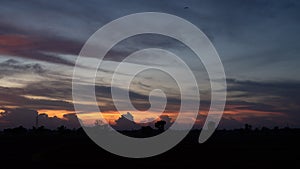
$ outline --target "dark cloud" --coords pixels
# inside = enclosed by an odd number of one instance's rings
[[[22,125],[25,127],[30,128],[34,126],[35,126],[35,121],[37,114],[37,112],[33,110],[23,109],[7,109],[9,110],[5,110],[5,111],[0,117],[0,122],[1,120],[0,127],[1,129],[6,128],[12,127],[16,127]]]
[[[48,80],[37,82],[35,82],[31,83],[24,87],[24,89],[28,95],[39,96],[49,97],[50,98],[64,100],[71,100],[72,98],[72,84],[70,79],[59,79],[55,80]]]
[[[242,111],[245,110],[249,110],[264,111],[281,112],[281,111],[276,109],[274,106],[269,104],[269,102],[259,103],[261,102],[240,101],[238,100],[243,100],[235,97],[230,97],[230,101],[229,99],[226,103],[225,110],[229,110],[228,111],[237,109]]]
[[[115,0],[108,2],[94,0],[82,1],[39,1],[35,0],[21,1],[2,0],[0,8],[0,54],[15,58],[19,57],[24,59],[35,60],[68,66],[74,66],[73,62],[58,55],[65,54],[77,55],[85,41],[99,28],[108,22],[119,17],[136,12],[155,11],[170,13],[185,18],[203,30],[213,42],[217,49],[224,64],[227,76],[239,79],[228,79],[228,98],[226,111],[234,110],[238,111],[240,115],[227,115],[223,125],[236,124],[237,117],[244,114],[242,120],[257,124],[262,123],[269,124],[278,122],[277,117],[266,116],[262,117],[254,116],[248,111],[283,113],[282,121],[286,121],[299,126],[300,122],[299,109],[300,94],[299,89],[300,85],[298,76],[299,68],[299,51],[300,9],[299,1],[293,0],[282,1],[276,0],[231,0],[227,1],[215,0],[198,0],[171,2],[165,0],[143,1],[144,2]],[[38,109],[73,110],[73,105],[65,100],[71,100],[71,79],[55,78],[54,79],[31,83],[23,88],[0,87],[0,105],[23,107],[27,109]],[[168,49],[175,53],[184,50],[185,46],[163,37],[145,35],[124,41],[109,52],[106,59],[120,62],[128,54],[146,47],[156,47]],[[0,78],[18,73],[29,73],[48,74],[47,70],[39,64],[18,63],[15,59],[0,63]],[[110,93],[111,88],[99,85],[96,89],[98,100],[106,104],[103,110],[108,111],[115,110]],[[133,103],[138,110],[146,110],[149,106],[148,95],[131,90],[130,95]],[[175,112],[179,109],[180,100],[175,97],[169,97],[166,111]],[[191,53],[184,53],[183,59],[193,67],[198,68],[200,64],[191,59]],[[208,100],[201,99],[201,108],[206,111],[210,104]],[[23,95],[44,96],[52,99],[29,99]],[[140,83],[145,89],[150,89],[152,85]],[[120,93],[127,91],[118,88]],[[143,64],[138,60],[133,62],[139,64]],[[252,79],[262,79],[256,82]],[[187,5],[189,9],[184,9]],[[295,82],[290,81],[295,78]]]
[[[156,128],[155,125],[156,122],[162,120],[166,122],[165,127],[165,129],[167,129],[173,124],[173,120],[167,115],[162,115],[157,119],[147,119],[151,121],[150,122],[144,123],[137,123],[134,121],[134,117],[130,112],[126,112],[128,113],[121,115],[116,121],[115,119],[115,124],[111,124],[113,128],[120,131],[125,130],[137,130],[141,129],[142,126],[149,126],[154,129]]]
[[[137,130],[141,128],[141,126],[135,122],[134,123],[134,118],[128,111],[127,114],[125,114],[121,115],[121,117],[115,121],[115,125],[111,126],[117,130]]]
[[[20,108],[16,109],[10,109],[4,108],[5,112],[3,112],[0,116],[0,129],[11,128],[21,126],[28,128],[36,127],[36,122],[38,116],[38,126],[44,126],[51,129],[54,129],[62,125],[63,125],[69,128],[76,128],[80,127],[79,123],[75,114],[68,114],[63,116],[65,117],[61,119],[56,117],[49,117],[46,115],[38,115],[38,112],[34,110]]]
[[[238,114],[226,114],[225,117],[226,122],[234,120],[239,121],[239,124],[248,122],[257,125],[259,124],[254,121],[261,122],[265,121],[270,127],[273,119],[273,125],[284,125],[288,123],[296,126],[300,124],[299,108],[299,89],[300,83],[296,82],[267,82],[241,81],[233,79],[227,79],[229,95],[225,111],[233,111]],[[0,94],[0,104],[3,106],[16,106],[24,108],[37,110],[38,109],[65,110],[73,111],[73,104],[63,100],[71,100],[71,81],[43,81],[45,82],[32,83],[23,88],[9,88],[1,87]],[[105,112],[116,111],[115,107],[110,95],[111,88],[106,86],[96,86],[97,99],[105,106],[101,106],[101,111]],[[131,100],[133,105],[140,110],[146,110],[149,106],[149,96],[132,91],[130,91]],[[175,98],[169,98],[165,112],[168,113],[177,113],[180,107],[180,100]],[[207,111],[210,104],[210,100],[201,100],[200,111]],[[24,95],[41,96],[52,99],[32,99],[24,97]],[[120,93],[129,92],[122,89],[117,89]]]
[[[183,51],[183,50],[188,52],[187,47],[182,43],[177,40],[174,39],[163,35],[151,34],[143,34],[141,35],[136,35],[123,40],[117,44],[106,54],[104,59],[107,60],[119,61],[119,62],[126,58],[130,54],[143,49],[150,48],[158,48],[167,50],[172,52],[176,54],[179,51]],[[140,64],[144,64],[138,60],[131,60],[131,62]]]
[[[232,95],[230,99],[227,104],[227,108],[230,109],[230,106],[237,106],[233,108],[238,110],[242,113],[248,110],[253,110],[265,112],[281,112],[285,117],[281,120],[286,122],[294,125],[299,126],[300,122],[300,113],[299,115],[300,108],[299,104],[300,100],[300,82],[296,81],[287,81],[267,82],[241,81],[233,79],[228,79],[228,91]],[[247,101],[239,101],[241,100],[249,100]]]
[[[300,82],[296,81],[285,81],[265,82],[245,81],[241,81],[233,79],[228,79],[227,81],[229,85],[228,84],[228,89],[227,87],[228,92],[239,92],[241,93],[234,96],[239,98],[246,97],[260,97],[264,98],[269,97],[269,102],[276,102],[279,100],[292,103],[298,103],[300,100]]]
[[[114,88],[114,90],[119,94],[117,95],[123,97],[117,99],[125,99],[126,93],[130,92],[129,93],[130,98],[131,102],[136,109],[142,111],[144,111],[150,108],[149,96],[132,90],[128,91],[124,89],[118,88]],[[103,86],[96,86],[95,91],[96,91],[96,95],[99,102],[106,103],[104,104],[106,105],[101,107],[101,111],[117,111],[117,110],[112,99],[111,92],[111,87]],[[176,112],[179,110],[181,102],[179,98],[173,97],[168,97],[168,94],[167,97],[167,103],[165,111],[168,112]],[[159,97],[153,96],[153,100],[157,101],[162,99]],[[130,110],[126,110],[125,108],[125,111],[132,111]]]
[[[59,1],[55,0],[50,2],[46,1],[41,2],[34,0],[13,2],[4,0],[0,8],[0,29],[2,35],[10,35],[10,38],[19,38],[23,37],[29,41],[34,41],[34,47],[29,50],[26,49],[27,45],[23,46],[18,46],[19,50],[13,50],[7,47],[1,52],[27,58],[71,65],[74,63],[55,56],[43,53],[40,51],[77,54],[85,41],[100,27],[112,20],[125,15],[138,12],[151,11],[165,12],[185,18],[203,30],[212,39],[221,57],[224,62],[226,73],[233,77],[242,76],[266,78],[276,78],[284,76],[286,78],[292,78],[297,73],[292,73],[294,69],[298,70],[297,62],[299,62],[298,54],[299,52],[299,37],[297,36],[300,25],[298,21],[300,14],[299,10],[300,6],[298,1],[294,0],[283,1],[271,0],[260,1],[260,0],[247,1],[241,0],[230,0],[225,2],[220,0],[195,0],[172,3],[165,0],[143,1],[143,3],[137,3],[133,0],[124,2],[119,0],[110,1],[109,3],[95,0],[70,2],[71,1]],[[123,53],[127,54],[130,51],[146,46],[169,46],[171,50],[177,48],[181,51],[181,46],[170,41],[159,41],[154,35],[153,39],[149,38],[136,42],[131,43],[127,41],[127,44],[112,52],[108,59],[119,60]],[[286,70],[280,71],[276,67],[285,67]],[[297,60],[294,63],[286,62],[287,58],[289,60]],[[183,8],[189,6],[188,10]],[[198,63],[193,66],[198,66]]]
[[[19,74],[30,73],[42,74],[46,73],[46,71],[43,67],[43,66],[37,63],[23,63],[13,59],[9,59],[1,63],[0,64],[0,76],[4,77],[5,76],[11,76],[15,74]]]
[[[225,114],[220,125],[224,127],[242,126],[242,124],[247,123],[253,124],[253,126],[261,126],[265,124],[267,126],[284,126],[287,124],[297,126],[300,124],[300,117],[298,113],[300,109],[299,104],[298,106],[299,83],[295,82],[265,82],[243,81],[239,81],[232,79],[228,79],[228,90],[231,94],[228,99],[225,111],[234,111],[238,114]],[[1,87],[0,94],[1,106],[16,106],[28,109],[42,109],[65,110],[73,111],[73,104],[65,101],[64,98],[71,98],[71,88],[70,83],[66,82],[52,81],[46,81],[38,85],[38,83],[30,85],[23,89],[21,88],[9,88]],[[111,88],[103,86],[96,86],[97,95],[100,102],[104,103],[105,107],[101,107],[101,111],[107,112],[116,110],[112,101],[110,93]],[[149,103],[147,96],[137,93],[132,93],[132,102],[138,109],[146,109]],[[179,100],[173,99],[173,101],[169,102],[165,112],[176,112],[180,109]],[[44,99],[30,99],[23,96],[24,95],[42,96],[51,98],[50,100]],[[201,111],[207,111],[209,106],[209,101],[202,101],[201,107]],[[198,116],[199,120],[205,119],[205,116]],[[238,91],[237,95],[233,94]],[[58,100],[51,100],[56,98]]]
[[[73,110],[73,104],[65,100],[72,100],[72,84],[70,80],[64,80],[58,81],[54,80],[44,81],[30,83],[22,88],[0,87],[0,105],[7,106],[15,106],[27,108],[32,109],[40,109],[63,110]],[[111,95],[111,87],[103,86],[97,86],[96,84],[95,88],[97,100],[105,106],[101,106],[101,111],[105,112],[116,111]],[[116,88],[115,90],[122,94],[122,93],[129,92],[130,98],[134,106],[139,110],[147,110],[150,105],[149,100],[149,96],[132,91],[128,91],[120,88]],[[166,112],[175,112],[179,110],[180,106],[180,99],[172,97],[167,99],[167,103]],[[159,100],[162,98],[154,97],[154,100]],[[92,97],[87,95],[81,97]],[[45,99],[39,99],[39,97],[43,97]],[[29,98],[25,96],[33,97],[33,98]],[[38,99],[34,99],[35,95]]]
[[[41,109],[60,110],[73,110],[73,104],[62,100],[58,100],[48,99],[50,100],[44,99],[33,99],[23,96],[27,94],[26,90],[19,88],[14,88],[0,87],[0,105],[3,106],[14,106],[23,108],[28,109],[36,109],[34,110]]]
[[[57,38],[44,36],[45,37],[40,37],[20,35],[0,35],[0,53],[6,55],[13,57],[20,57],[35,60],[42,61],[70,66],[74,66],[74,63],[57,56],[55,54],[71,54],[77,55],[81,48],[81,44],[75,42]],[[49,54],[51,53],[56,53],[54,54]]]
[[[72,113],[73,114],[67,114],[63,115],[63,118],[59,118],[54,116],[55,117],[49,117],[45,114],[39,115],[39,126],[46,126],[44,127],[54,129],[56,128],[63,125],[70,129],[77,128],[81,127],[79,123],[79,119],[77,118],[76,114]]]

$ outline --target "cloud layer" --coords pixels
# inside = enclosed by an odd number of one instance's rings
[[[7,115],[1,118],[1,125],[17,125],[24,119],[24,126],[30,126],[38,110],[74,111],[71,94],[71,83],[74,63],[81,48],[87,39],[102,26],[112,20],[128,14],[139,12],[154,11],[169,13],[182,17],[193,23],[206,33],[215,46],[223,62],[227,77],[228,89],[228,98],[225,113],[220,127],[237,127],[244,123],[249,123],[259,126],[300,126],[299,104],[300,100],[299,93],[300,80],[298,75],[299,67],[300,39],[298,35],[300,28],[300,3],[295,0],[280,1],[274,0],[254,0],[250,1],[240,0],[223,1],[219,0],[198,0],[171,2],[166,0],[142,1],[131,1],[114,0],[107,2],[94,0],[82,1],[40,1],[34,0],[24,1],[17,1],[3,0],[0,7],[0,106]],[[95,88],[98,101],[105,113],[116,112],[111,96],[110,80],[114,72],[113,69],[129,54],[138,50],[150,47],[157,47],[171,51],[177,54],[190,66],[197,77],[200,86],[201,104],[197,121],[198,128],[202,124],[210,104],[210,89],[205,68],[187,47],[173,39],[156,35],[146,35],[129,38],[123,41],[114,47],[106,56],[106,61],[98,71]],[[157,87],[163,87],[168,97],[168,101],[165,113],[174,114],[178,113],[180,101],[178,90],[171,80],[159,77],[156,73],[149,73],[144,77],[138,77],[134,82],[130,91],[131,101],[137,109],[142,110],[149,108],[149,91]],[[148,60],[132,59],[127,62],[127,67],[148,65],[173,66],[179,73],[181,68],[165,60],[149,56]],[[46,117],[46,123],[55,125],[59,123],[71,125],[73,115],[60,118]],[[115,88],[120,92],[126,92],[121,84]],[[127,74],[123,72],[116,72],[126,79]],[[82,72],[89,72],[89,68],[84,67]],[[94,62],[93,58],[87,58],[87,62]],[[88,107],[88,103],[81,103]],[[132,111],[126,109],[122,111]]]

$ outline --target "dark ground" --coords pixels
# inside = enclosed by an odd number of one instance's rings
[[[143,159],[133,159],[121,157],[111,154],[100,148],[81,131],[49,131],[45,132],[21,131],[6,131],[0,133],[0,143],[1,147],[0,160],[0,168],[5,169],[26,167],[33,168],[80,168],[84,169],[95,168],[137,168],[141,169],[154,168],[231,168],[300,168],[300,161],[299,157],[300,147],[300,129],[286,129],[250,131],[242,130],[218,131],[204,144],[198,144],[197,142],[200,131],[193,131],[177,146],[165,153],[157,156]]]

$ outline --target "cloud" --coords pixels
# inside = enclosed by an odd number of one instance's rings
[[[9,59],[1,63],[0,64],[0,76],[11,76],[15,74],[19,74],[30,73],[42,74],[46,73],[46,71],[43,67],[43,66],[37,63],[31,63],[25,64],[27,63],[22,63],[14,59]]]
[[[127,114],[122,114],[120,118],[116,120],[114,125],[112,125],[113,128],[117,130],[137,130],[141,128],[141,126],[135,122],[134,123],[134,118],[128,111]]]
[[[37,116],[38,116],[38,125],[40,126],[44,126],[47,128],[54,129],[62,125],[72,129],[72,128],[76,128],[80,127],[79,123],[75,114],[72,114],[64,115],[64,118],[62,119],[55,117],[49,117],[46,115],[38,115],[38,112],[34,110],[28,109],[19,108],[15,109],[1,108],[6,111],[4,112],[0,115],[0,129],[11,128],[21,126],[21,125],[26,128],[31,128],[36,126],[36,122]]]
[[[36,82],[28,83],[25,87],[21,88],[7,87],[0,87],[0,105],[7,106],[14,106],[31,109],[39,109],[62,110],[73,110],[73,104],[69,101],[72,100],[72,84],[70,80],[63,79],[61,80],[48,80]],[[101,106],[101,111],[106,112],[116,111],[111,95],[111,87],[95,85],[97,100],[104,106]],[[139,110],[145,110],[149,108],[149,97],[145,95],[133,91],[129,91],[131,100],[133,105]],[[179,106],[180,100],[176,98],[168,98],[167,106],[165,111],[170,112],[175,112],[179,110]],[[117,88],[117,90],[122,93],[129,92],[124,89]],[[126,107],[126,103],[124,103],[123,107]],[[131,110],[123,109],[126,111],[133,111]],[[87,95],[83,97],[92,97]],[[156,98],[154,99],[158,100],[161,98]]]
[[[0,87],[0,105],[8,107],[11,106],[37,110],[38,109],[62,110],[73,110],[73,104],[62,100],[44,99],[34,99],[25,97],[22,95],[26,95],[26,91],[23,90],[25,89],[18,88],[14,88]]]
[[[230,126],[228,121],[232,121],[237,126],[243,123],[252,123],[256,125],[260,124],[256,122],[264,122],[270,126],[273,125],[285,126],[287,123],[291,125],[298,126],[300,123],[300,117],[298,113],[300,109],[299,104],[299,82],[267,82],[243,81],[232,79],[227,79],[229,96],[226,105],[224,117],[227,123],[223,124]],[[71,81],[46,81],[29,84],[23,88],[14,88],[0,87],[0,105],[5,106],[15,106],[23,108],[36,110],[40,109],[61,110],[66,110],[73,111],[74,109],[72,103],[65,100],[72,100],[71,93]],[[106,86],[96,86],[96,91],[98,100],[101,104],[101,112],[110,112],[117,111],[111,98],[111,88]],[[130,91],[131,100],[135,107],[140,110],[145,110],[148,108],[149,104],[148,96],[132,91]],[[169,98],[165,112],[166,113],[177,113],[180,107],[180,99],[174,98]],[[201,105],[200,110],[204,112],[208,110],[210,104],[210,100],[201,100]],[[36,97],[28,98],[27,95],[32,96],[41,96],[45,98]],[[122,93],[127,91],[121,89],[117,89]],[[133,111],[125,109],[122,111]],[[199,118],[206,118],[201,116]]]
[[[13,2],[9,0],[3,0],[0,7],[0,53],[14,59],[0,63],[0,78],[20,73],[35,73],[47,76],[46,80],[27,84],[24,88],[0,87],[0,105],[23,107],[27,109],[59,109],[73,110],[73,105],[69,102],[71,98],[71,76],[58,73],[49,78],[50,74],[41,63],[23,63],[16,61],[16,57],[32,61],[44,62],[49,65],[61,66],[68,70],[74,65],[74,59],[67,59],[65,55],[76,56],[84,43],[96,30],[113,19],[132,13],[148,11],[156,11],[170,13],[187,19],[205,32],[213,42],[223,62],[227,75],[233,79],[228,79],[228,98],[226,111],[234,111],[239,114],[226,115],[227,121],[233,122],[243,114],[249,116],[241,120],[254,122],[271,123],[270,117],[272,113],[282,113],[286,115],[283,119],[296,125],[300,125],[299,106],[299,62],[299,36],[300,24],[299,20],[300,6],[297,0],[279,1],[268,0],[264,1],[255,0],[251,1],[237,0],[222,1],[214,0],[198,0],[171,2],[163,0],[145,1],[138,3],[131,1],[113,0],[109,2],[105,2],[94,0],[72,2],[68,1],[38,1],[34,0]],[[106,59],[117,63],[130,53],[146,47],[158,47],[167,49],[181,56],[192,68],[199,69],[200,62],[194,62],[193,55],[184,49],[186,46],[164,37],[146,35],[133,37],[122,42],[109,52]],[[145,91],[151,89],[156,82],[150,84],[139,81],[144,91],[134,89],[130,91],[131,100],[137,109],[144,110],[149,107],[148,95]],[[98,84],[96,88],[98,100],[103,103],[105,112],[115,110],[110,93],[111,88],[104,84]],[[166,111],[175,112],[179,110],[180,99],[174,97],[169,97]],[[210,104],[209,100],[201,97],[201,109],[207,110]],[[150,56],[148,61],[130,60],[135,64],[155,64]],[[265,122],[257,115],[262,112],[269,113],[270,116],[264,116]],[[41,96],[45,99],[27,97],[25,96]],[[120,88],[121,93],[126,91]],[[189,9],[183,9],[186,5]],[[272,121],[277,123],[277,119]],[[108,73],[112,73],[109,69]]]
[[[79,119],[77,117],[75,113],[70,113],[72,114],[65,114],[62,119],[55,116],[53,117],[49,117],[45,114],[43,115],[39,115],[39,126],[46,126],[44,127],[54,129],[56,128],[63,125],[70,129],[77,128],[81,127],[79,123]]]
[[[120,131],[125,130],[137,130],[141,129],[142,126],[149,126],[153,128],[154,129],[156,128],[155,125],[156,122],[162,120],[166,122],[165,129],[168,129],[173,123],[173,119],[167,115],[161,115],[158,119],[150,118],[152,119],[147,119],[147,121],[146,123],[140,122],[142,123],[136,123],[133,116],[130,112],[126,112],[128,113],[121,115],[117,120],[116,119],[114,124],[110,124],[113,128]]]
[[[282,1],[275,1],[269,0],[265,1],[253,0],[255,1],[230,0],[225,2],[216,0],[196,0],[171,3],[165,0],[143,1],[143,3],[136,3],[136,1],[127,1],[113,0],[108,3],[94,0],[73,2],[63,1],[40,2],[35,0],[30,0],[26,2],[12,2],[8,0],[4,0],[0,8],[0,31],[1,41],[6,43],[0,49],[3,53],[14,56],[73,66],[74,62],[55,55],[59,53],[77,55],[85,41],[99,28],[110,21],[119,17],[137,12],[154,11],[164,12],[177,15],[190,21],[204,31],[212,40],[220,55],[225,67],[226,73],[229,77],[251,79],[276,79],[281,78],[292,79],[297,77],[299,57],[299,42],[298,31],[300,27],[298,20],[300,3],[296,0]],[[125,41],[109,53],[107,59],[118,61],[130,52],[149,46],[166,48],[172,51],[182,51],[183,46],[175,42],[154,36],[144,36],[144,38],[138,37]],[[190,53],[180,53],[194,68],[199,67],[199,63],[190,59]],[[144,64],[136,59],[135,63]],[[189,6],[188,10],[183,8]]]
[[[300,117],[298,113],[300,109],[298,104],[299,100],[298,96],[299,92],[298,88],[300,83],[296,82],[266,82],[244,81],[240,81],[232,79],[228,79],[228,90],[230,93],[226,106],[225,113],[222,121],[220,125],[226,127],[242,126],[242,124],[247,123],[251,124],[255,127],[264,125],[269,126],[285,126],[288,124],[292,126],[298,126],[300,123]],[[68,110],[73,111],[73,104],[69,102],[64,101],[66,98],[71,100],[71,86],[69,82],[65,81],[46,81],[39,84],[37,83],[30,85],[30,84],[25,88],[10,88],[0,87],[0,105],[7,106],[14,106],[21,107],[25,109],[31,109],[36,110],[40,109],[61,110]],[[104,105],[101,109],[102,111],[107,112],[116,111],[110,95],[110,87],[100,86],[96,86],[96,90],[98,94],[99,101]],[[131,95],[132,103],[138,108],[143,109],[147,108],[148,103],[148,96],[136,93]],[[179,104],[180,100],[175,99],[167,104],[170,104],[165,111],[167,113],[174,113],[178,112]],[[201,111],[207,111],[209,106],[209,101],[202,100]],[[44,96],[46,99],[33,99],[25,97],[23,95]],[[198,116],[198,123],[201,125],[206,116]]]
[[[69,41],[62,39],[56,39],[58,38],[43,36],[45,37],[40,37],[24,35],[0,35],[0,53],[6,55],[13,57],[20,57],[35,60],[42,61],[70,66],[74,66],[74,63],[54,55],[46,54],[52,52],[52,53],[73,54],[78,54],[81,48],[81,45],[73,41]]]
[[[276,119],[271,120],[273,116],[265,117],[270,119],[268,123],[271,123],[272,120],[274,124],[279,123],[277,122],[288,124],[287,123],[291,124],[295,126],[299,126],[300,122],[300,115],[299,113],[300,107],[298,103],[300,102],[300,82],[296,81],[282,81],[268,82],[246,81],[242,81],[234,79],[227,79],[228,87],[228,93],[230,93],[230,99],[227,103],[227,110],[238,110],[241,114],[249,111],[249,110],[265,112],[281,113],[283,115],[281,121],[279,119],[275,120]],[[264,121],[260,118],[257,118],[257,121]],[[249,118],[252,118],[249,112]],[[273,118],[277,118],[276,116]]]
[[[227,81],[229,85],[228,86],[227,90],[232,93],[233,93],[234,97],[242,98],[245,97],[259,97],[263,100],[260,101],[268,101],[269,98],[269,102],[276,102],[280,100],[283,101],[293,103],[298,103],[299,100],[300,102],[300,95],[299,97],[300,91],[300,82],[296,81],[284,81],[266,82],[244,81],[237,80],[233,79],[228,79]],[[234,92],[241,92],[238,94],[234,95]]]
[[[0,128],[3,129],[3,128],[16,127],[22,125],[25,127],[30,128],[33,126],[35,126],[35,121],[37,114],[37,112],[33,110],[21,109],[8,109],[10,110],[5,110],[5,111],[0,118],[1,124]]]

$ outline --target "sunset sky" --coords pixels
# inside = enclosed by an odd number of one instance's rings
[[[197,0],[169,1],[165,0],[137,1],[112,0],[108,1],[88,0],[54,0],[50,1],[36,0],[18,1],[2,0],[0,7],[0,114],[0,129],[22,125],[28,127],[34,126],[36,114],[48,114],[41,121],[45,126],[54,127],[60,125],[76,127],[76,121],[72,99],[72,74],[76,59],[83,45],[92,34],[107,23],[122,16],[139,12],[163,12],[179,16],[191,22],[201,29],[208,37],[216,48],[223,63],[227,79],[228,91],[226,107],[223,118],[220,124],[220,128],[232,128],[241,127],[246,123],[252,124],[255,128],[265,126],[269,127],[280,126],[300,127],[300,65],[300,2],[293,0],[280,1],[276,0]],[[97,100],[105,118],[112,123],[122,115],[130,111],[136,122],[144,122],[153,120],[159,117],[159,113],[144,111],[149,108],[148,95],[151,90],[157,88],[162,88],[168,97],[168,103],[164,114],[175,119],[180,101],[178,93],[178,88],[172,79],[165,74],[153,71],[145,72],[136,78],[130,89],[131,100],[135,107],[141,111],[124,110],[117,112],[111,99],[109,82],[113,74],[113,70],[127,55],[138,50],[150,47],[157,47],[169,50],[179,55],[191,68],[196,75],[200,87],[201,103],[196,127],[201,127],[209,106],[210,90],[206,72],[204,66],[195,57],[193,53],[180,43],[167,37],[152,35],[142,35],[129,38],[116,45],[106,56],[102,67],[97,70],[96,87]],[[126,65],[129,69],[135,66],[151,65],[161,62],[161,66],[173,67],[175,72],[181,72],[177,65],[164,57],[149,56],[149,59],[141,61],[138,57],[126,61]],[[126,80],[126,73],[118,72],[122,78],[118,81],[118,90],[123,90],[122,81]],[[93,123],[97,111],[83,117]],[[82,67],[83,77],[90,68]],[[87,58],[87,62],[93,62],[93,58]],[[79,103],[88,106],[90,103]]]

